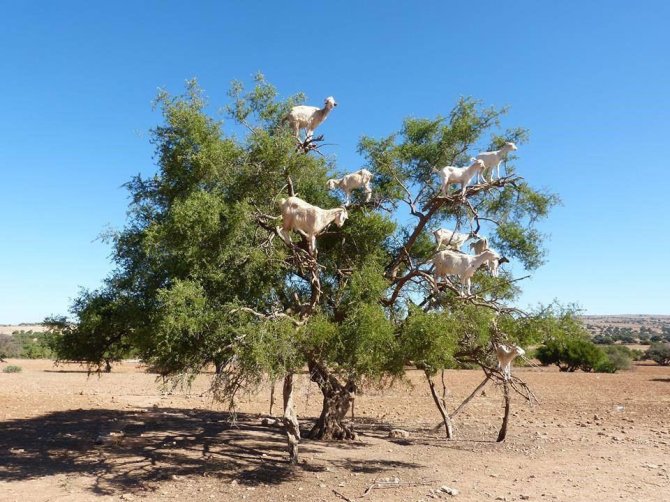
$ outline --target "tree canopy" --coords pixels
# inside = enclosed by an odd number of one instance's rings
[[[291,245],[278,238],[279,200],[293,194],[320,208],[334,208],[343,204],[340,192],[326,190],[326,180],[341,171],[333,158],[296,147],[296,139],[281,122],[292,106],[305,100],[301,94],[280,100],[276,89],[259,74],[250,91],[237,81],[231,87],[225,122],[208,115],[206,98],[196,81],[189,81],[183,94],[174,96],[162,90],[155,101],[163,120],[152,132],[157,172],[151,177],[136,176],[126,184],[131,197],[126,227],[109,235],[115,268],[97,291],[84,291],[73,305],[74,323],[58,317],[49,321],[59,334],[53,342],[60,359],[84,361],[96,368],[120,359],[131,351],[162,375],[177,381],[192,378],[214,364],[213,392],[234,406],[236,392],[259,385],[265,378],[286,378],[305,367],[324,395],[323,412],[310,435],[321,438],[353,438],[353,428],[343,420],[358,387],[366,382],[401,376],[408,365],[425,369],[428,379],[441,369],[476,363],[490,369],[490,341],[526,343],[539,337],[531,318],[512,305],[520,286],[508,269],[493,277],[481,269],[474,275],[472,296],[460,296],[458,286],[448,281],[435,285],[428,261],[436,251],[430,232],[441,227],[487,236],[492,247],[515,263],[516,269],[531,272],[544,262],[543,237],[536,226],[559,200],[555,195],[532,187],[515,169],[512,155],[505,164],[506,175],[494,181],[469,185],[464,199],[455,191],[441,197],[434,167],[466,164],[477,151],[495,149],[508,140],[522,146],[529,134],[522,128],[500,129],[500,120],[507,110],[484,107],[474,99],[462,98],[446,114],[430,118],[407,118],[396,132],[381,138],[362,137],[358,149],[366,168],[374,174],[372,201],[355,192],[346,223],[340,228],[331,225],[317,239],[318,255],[309,254],[306,240],[294,232]],[[292,379],[284,382],[285,402],[290,397]],[[287,411],[287,429],[294,422]]]

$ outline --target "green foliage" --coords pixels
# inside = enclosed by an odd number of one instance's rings
[[[646,358],[654,361],[663,366],[670,366],[670,343],[653,343],[647,351],[646,354]]]
[[[551,311],[549,316],[539,320],[545,335],[545,343],[536,350],[535,356],[543,365],[556,364],[561,371],[574,371],[578,369],[588,372],[592,371],[599,372],[613,373],[617,371],[630,369],[635,354],[628,348],[620,345],[598,346],[591,341],[584,326],[576,317],[573,309],[560,310],[560,315],[556,316],[557,310]]]
[[[50,319],[50,344],[60,360],[80,361],[98,369],[133,353],[158,372],[177,381],[188,380],[213,363],[216,369],[214,388],[218,397],[232,400],[238,391],[256,386],[265,376],[278,377],[315,361],[348,381],[361,381],[399,375],[408,361],[433,372],[459,364],[463,354],[489,346],[495,310],[466,302],[449,292],[433,299],[424,264],[435,250],[430,232],[441,225],[466,231],[474,225],[474,214],[461,203],[442,206],[416,229],[416,221],[434,200],[438,188],[432,168],[466,162],[477,146],[498,147],[505,141],[525,142],[528,133],[521,128],[495,132],[505,109],[484,108],[475,100],[462,98],[450,112],[435,118],[409,118],[399,131],[381,139],[362,138],[358,147],[374,177],[375,204],[354,203],[349,209],[349,218],[342,228],[331,226],[318,237],[318,289],[302,256],[273,235],[280,199],[288,195],[289,180],[300,198],[325,209],[340,206],[340,199],[326,188],[326,180],[338,172],[335,162],[324,157],[298,151],[292,133],[281,122],[290,107],[305,100],[301,94],[279,101],[277,92],[259,73],[250,91],[237,81],[231,85],[226,124],[206,115],[207,100],[195,81],[189,81],[184,94],[175,97],[162,90],[155,101],[163,122],[151,132],[158,172],[150,177],[135,176],[126,186],[131,197],[127,226],[106,236],[113,246],[115,269],[98,291],[83,291],[72,305],[73,323],[63,318]],[[559,200],[553,195],[534,190],[519,177],[512,184],[482,191],[471,200],[481,215],[500,224],[482,229],[499,249],[531,270],[542,262],[542,236],[534,227]],[[474,276],[473,289],[490,303],[512,300],[520,291],[505,271],[496,279],[481,271]],[[539,339],[540,326],[551,325],[550,316],[530,321],[509,312],[497,320],[512,339],[525,342]],[[411,221],[401,221],[394,209],[410,203]],[[294,232],[293,243],[304,250],[304,240]],[[390,266],[400,255],[398,269],[390,274]],[[510,156],[507,172],[515,170]]]
[[[460,332],[457,320],[448,314],[437,312],[424,312],[421,308],[411,307],[408,315],[402,326],[402,351],[408,361],[412,362],[419,368],[427,370],[430,374],[434,374],[440,369],[455,367],[457,363],[454,354],[458,346]]]
[[[365,376],[375,378],[381,377],[386,373],[399,373],[402,369],[402,359],[399,354],[397,340],[394,334],[394,326],[387,318],[380,304],[360,304],[351,308],[341,326],[339,332],[339,342],[343,350],[339,350],[335,361],[340,365],[350,369],[349,371],[355,377]]]
[[[607,357],[607,361],[601,365],[595,368],[595,372],[606,372],[613,373],[619,370],[628,370],[631,368],[633,360],[635,360],[636,356],[634,351],[627,347],[622,345],[609,345],[601,348]]]
[[[41,332],[18,330],[9,335],[0,335],[0,358],[44,359],[52,358],[53,354],[49,346],[48,338],[48,334]]]
[[[11,358],[15,358],[19,357],[22,350],[20,344],[17,343],[17,341],[13,336],[4,334],[0,334],[0,359]]]
[[[603,351],[590,341],[583,338],[571,337],[567,337],[559,340],[550,340],[542,346],[537,349],[535,356],[543,365],[556,364],[561,371],[567,371],[572,372],[578,369],[588,372],[592,371],[597,368],[603,368],[606,363],[607,359]]]
[[[104,369],[109,372],[112,363],[129,356],[132,352],[132,336],[145,322],[141,309],[133,299],[120,291],[108,288],[97,291],[83,291],[71,307],[78,320],[76,324],[67,322],[66,317],[53,317],[45,319],[44,324],[49,327],[48,345],[55,355],[57,361],[77,362],[87,364],[90,370],[100,371]]]
[[[3,373],[18,373],[22,371],[22,369],[20,366],[14,365],[9,365],[5,367],[2,369]]]

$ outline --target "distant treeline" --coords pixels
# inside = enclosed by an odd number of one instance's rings
[[[670,326],[666,325],[662,326],[660,333],[648,327],[643,326],[638,329],[627,327],[622,327],[610,326],[604,327],[586,324],[587,330],[593,335],[593,341],[598,344],[610,344],[618,342],[628,344],[637,344],[649,345],[660,342],[670,342]]]
[[[32,359],[53,358],[54,355],[49,346],[49,334],[46,332],[39,332],[18,330],[12,333],[12,335],[0,334],[0,358],[17,358]]]

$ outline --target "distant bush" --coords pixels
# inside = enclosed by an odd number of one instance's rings
[[[620,345],[610,345],[601,348],[586,338],[577,336],[571,336],[549,340],[536,350],[535,357],[544,365],[556,364],[561,371],[573,372],[579,369],[586,372],[598,372],[613,373],[619,370],[630,369],[635,354],[627,347]]]
[[[48,344],[48,336],[46,332],[22,331],[15,331],[10,335],[0,335],[0,357],[5,358],[44,359],[48,359],[53,357],[53,353]]]
[[[628,347],[621,345],[610,345],[601,348],[607,359],[602,361],[593,369],[597,372],[602,372],[613,373],[619,370],[627,370],[631,368],[633,360],[635,359],[635,352],[641,352],[639,351],[633,351]]]
[[[606,335],[597,335],[593,337],[592,341],[596,344],[611,344],[612,342],[612,338]]]
[[[13,365],[9,365],[2,369],[3,373],[18,373],[22,371],[22,368],[19,366]]]
[[[564,338],[549,340],[542,346],[537,349],[535,357],[544,365],[556,364],[561,371],[573,372],[578,369],[589,372],[601,365],[606,358],[605,353],[589,340],[581,337],[566,337]]]
[[[670,343],[655,343],[650,346],[645,355],[647,359],[650,359],[654,361],[663,366],[666,366],[670,365]]]
[[[0,359],[8,358],[17,357],[18,352],[15,345],[12,335],[0,334]]]

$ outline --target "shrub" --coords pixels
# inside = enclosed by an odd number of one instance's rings
[[[2,369],[3,373],[18,373],[22,371],[22,368],[19,366],[13,365],[9,365]]]
[[[666,366],[670,365],[670,343],[653,343],[646,353],[646,358],[654,361],[658,363],[659,365]]]
[[[535,356],[540,361],[542,365],[556,364],[561,371],[575,372],[578,369],[588,372],[595,370],[609,371],[612,368],[607,365],[608,359],[604,351],[587,339],[576,336],[560,338],[550,340],[537,349]]]
[[[597,372],[613,373],[619,370],[628,370],[632,365],[635,355],[633,351],[627,347],[622,345],[609,345],[601,348],[606,357],[593,369]]]
[[[35,332],[31,330],[26,331],[22,330],[18,330],[9,335],[0,335],[0,356],[4,358],[41,359],[47,359],[52,357],[53,353],[48,346],[47,334],[43,332]]]

